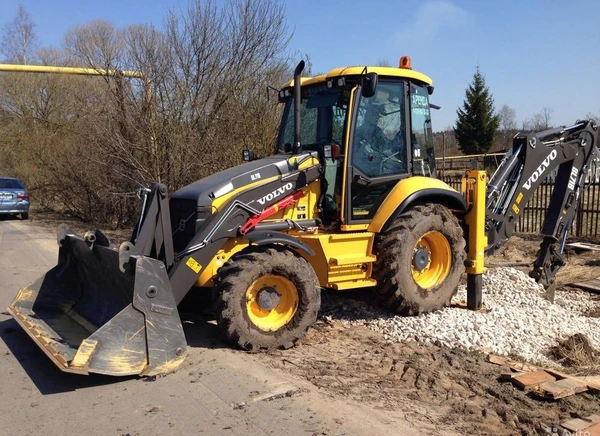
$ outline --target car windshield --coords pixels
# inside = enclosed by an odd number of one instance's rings
[[[301,117],[301,143],[306,150],[315,145],[329,144],[333,143],[342,144],[343,132],[346,119],[350,93],[349,89],[339,88],[327,88],[325,84],[321,84],[302,88]],[[286,101],[277,148],[279,152],[290,151],[294,140],[294,98],[292,97]]]
[[[13,179],[0,178],[0,189],[24,189],[24,188],[22,184],[19,180]]]

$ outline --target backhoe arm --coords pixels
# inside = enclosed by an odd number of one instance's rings
[[[557,271],[564,263],[562,255],[567,234],[574,220],[581,188],[592,160],[597,157],[598,132],[595,123],[591,121],[581,121],[571,126],[547,130],[537,133],[518,135],[514,138],[512,148],[507,154],[488,184],[486,195],[486,232],[488,240],[485,254],[492,254],[506,243],[513,233],[520,213],[531,198],[536,189],[553,169],[558,168],[550,201],[541,230],[543,238],[531,275],[538,282],[548,286],[553,282]]]

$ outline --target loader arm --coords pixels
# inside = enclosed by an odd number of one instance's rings
[[[598,136],[597,127],[593,121],[580,121],[573,125],[529,134],[519,134],[515,136],[512,148],[506,155],[487,185],[485,227],[489,245],[485,249],[486,254],[492,254],[505,244],[514,232],[520,214],[533,195],[536,189],[553,170],[558,168],[554,186],[541,230],[543,238],[538,255],[530,275],[543,285],[548,286],[554,282],[556,272],[565,263],[562,256],[567,235],[575,217],[581,188],[593,159],[598,156]]]
[[[172,293],[178,305],[194,284],[198,277],[229,238],[244,236],[252,242],[264,242],[264,238],[255,238],[252,230],[246,235],[241,229],[252,220],[251,218],[261,214],[261,210],[257,210],[257,200],[262,199],[267,194],[274,192],[297,193],[321,175],[321,167],[313,165],[303,169],[299,169],[285,176],[243,191],[233,197],[210,217],[203,230],[196,234],[184,249],[178,253],[174,253],[166,186],[154,183],[145,195],[143,211],[131,241],[120,245],[119,252],[119,261],[122,272],[128,268],[132,258],[142,256],[151,257],[166,263]],[[282,243],[282,236],[277,232],[272,232],[267,239],[275,243]],[[311,252],[309,247],[294,238],[290,243],[301,249]],[[265,202],[266,208],[278,202],[279,196]]]

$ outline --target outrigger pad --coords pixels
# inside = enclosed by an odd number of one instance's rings
[[[157,375],[173,371],[184,361],[186,341],[164,263],[144,256],[133,255],[125,272],[120,271],[118,249],[100,238],[80,237],[63,227],[59,231],[59,264],[30,285],[20,291],[7,310],[61,370],[83,374],[96,373],[111,375]]]

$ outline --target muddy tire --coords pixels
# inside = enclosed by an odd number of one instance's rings
[[[388,230],[377,236],[376,243],[377,258],[374,275],[378,283],[375,289],[375,293],[385,306],[401,315],[417,315],[437,310],[450,304],[451,298],[456,292],[461,276],[464,271],[464,261],[466,256],[463,232],[456,217],[446,208],[437,204],[419,205],[397,217]]]
[[[256,351],[263,349],[289,348],[299,339],[304,336],[308,328],[316,321],[321,302],[321,289],[315,272],[305,259],[290,250],[277,246],[252,247],[235,255],[220,269],[216,284],[213,289],[213,308],[220,331],[228,342],[245,350]]]

